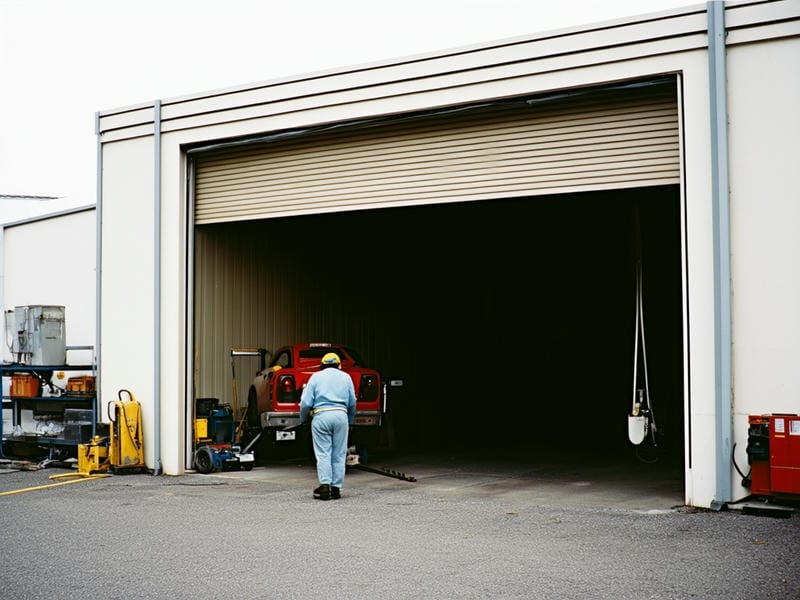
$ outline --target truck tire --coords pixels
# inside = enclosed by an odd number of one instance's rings
[[[260,422],[258,408],[257,396],[255,388],[251,386],[248,393],[248,401],[246,415],[247,428],[258,428],[260,431]]]

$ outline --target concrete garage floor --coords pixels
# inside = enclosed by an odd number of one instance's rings
[[[365,465],[374,469],[385,469],[417,480],[411,482],[348,466],[346,482],[347,494],[356,495],[367,490],[390,491],[394,489],[456,499],[491,499],[521,507],[578,507],[643,512],[671,511],[684,506],[682,466],[669,464],[662,461],[647,463],[633,457],[589,461],[584,457],[559,455],[548,457],[539,454],[523,456],[494,452],[471,452],[456,451],[419,454],[388,454],[371,456]],[[191,473],[192,477],[251,481],[281,487],[312,488],[316,486],[316,474],[312,455],[276,458],[257,466],[251,471],[216,472],[206,476]],[[50,475],[70,471],[59,468],[47,468],[36,471],[23,471],[31,486],[47,484]],[[0,464],[0,475],[16,470]],[[8,490],[0,477],[0,492]]]
[[[645,463],[635,458],[589,461],[584,457],[528,455],[520,456],[502,452],[456,452],[419,454],[392,454],[371,456],[365,465],[375,468],[383,468],[415,478],[418,482],[413,483],[349,467],[346,482],[349,493],[356,493],[361,486],[376,489],[390,489],[400,485],[420,488],[424,493],[456,498],[491,498],[512,504],[548,507],[583,507],[632,511],[668,511],[684,506],[683,478],[682,467],[660,461]],[[313,459],[303,457],[276,461],[255,467],[251,472],[233,472],[216,474],[225,477],[254,479],[309,486],[315,485]]]

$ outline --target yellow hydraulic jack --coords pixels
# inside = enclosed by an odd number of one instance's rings
[[[106,473],[110,465],[108,461],[109,437],[94,436],[88,444],[78,444],[78,467],[76,473],[69,473],[54,475],[50,476],[50,479],[56,479],[72,477],[94,478],[103,477],[109,477],[110,475]]]
[[[142,430],[141,407],[129,390],[120,390],[118,394],[119,400],[108,403],[108,409],[110,424],[108,437],[94,436],[88,444],[78,444],[78,468],[76,473],[53,475],[50,479],[70,477],[109,477],[105,472],[110,470],[116,473],[128,470],[140,470],[145,468]],[[129,399],[123,402],[122,395],[124,391]]]
[[[78,475],[85,476],[105,472],[108,468],[108,438],[96,436],[90,440],[89,444],[80,444],[78,447]]]

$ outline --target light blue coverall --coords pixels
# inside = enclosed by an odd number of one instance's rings
[[[354,423],[356,408],[355,390],[351,377],[336,367],[327,367],[313,374],[304,388],[301,396],[300,411],[300,422],[306,422],[312,410],[313,418],[311,428],[319,483],[342,488],[344,479],[349,425]]]

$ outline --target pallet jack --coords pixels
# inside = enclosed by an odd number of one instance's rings
[[[109,436],[95,436],[86,444],[78,444],[78,465],[77,472],[50,476],[50,479],[73,477],[108,477],[107,470],[115,473],[138,472],[145,469],[142,427],[141,406],[129,390],[121,389],[118,393],[118,400],[109,402],[107,410],[110,423],[109,428]],[[123,400],[123,392],[128,398]]]

